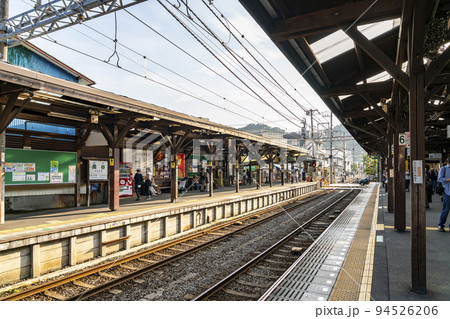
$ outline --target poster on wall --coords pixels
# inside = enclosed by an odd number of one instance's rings
[[[186,177],[186,167],[185,154],[179,153],[177,153],[177,157],[178,173],[178,178],[182,178]]]
[[[24,172],[35,172],[36,168],[36,164],[34,163],[23,163],[23,168]]]
[[[63,173],[50,173],[50,183],[62,183],[63,181]]]
[[[21,163],[5,163],[5,172],[23,172],[23,164]]]
[[[92,180],[108,180],[108,163],[107,161],[103,161],[89,160],[89,179]]]
[[[58,173],[58,169],[59,163],[58,161],[51,161],[50,164],[50,173]]]
[[[24,172],[13,172],[12,175],[12,181],[17,182],[21,182],[26,180],[26,173]]]
[[[50,178],[50,176],[49,172],[38,172],[38,181],[45,182],[49,182]]]
[[[35,181],[36,179],[35,174],[26,174],[26,181]]]
[[[76,166],[74,165],[69,165],[68,181],[71,183],[75,182],[76,180]]]
[[[198,173],[198,159],[194,159],[196,158],[192,159],[192,163],[191,172],[194,173]]]

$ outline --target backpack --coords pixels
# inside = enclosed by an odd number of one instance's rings
[[[443,185],[441,184],[443,183],[439,183],[437,187],[436,188],[435,193],[439,195],[442,195],[444,193],[445,189]],[[444,165],[444,171],[443,175],[445,178],[446,172],[446,168]]]

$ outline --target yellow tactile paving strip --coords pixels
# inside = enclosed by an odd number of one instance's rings
[[[438,230],[438,227],[426,227],[426,230],[431,230],[435,231]],[[384,228],[389,229],[394,229],[394,226],[384,226]],[[412,227],[408,226],[407,225],[406,230],[411,230],[411,228]]]
[[[38,229],[43,230],[49,229],[60,226],[84,221],[95,220],[104,217],[114,217],[123,215],[123,219],[127,217],[125,215],[142,212],[143,213],[150,210],[155,210],[172,209],[194,203],[205,204],[209,201],[218,201],[225,198],[230,198],[238,196],[248,196],[262,191],[254,189],[252,190],[245,190],[240,193],[233,193],[233,191],[227,191],[222,193],[218,192],[214,194],[214,197],[202,196],[196,196],[192,199],[184,199],[175,203],[168,202],[171,198],[167,199],[157,200],[161,202],[147,202],[158,206],[150,208],[147,206],[141,206],[140,208],[128,210],[121,210],[114,212],[109,211],[100,213],[92,212],[92,215],[85,217],[42,224],[35,225],[24,227],[20,227],[4,230],[0,230],[0,235],[29,231]],[[278,190],[284,188],[289,188],[289,186],[277,186],[271,189],[274,190]],[[261,190],[268,190],[267,188]]]
[[[347,301],[370,300],[371,287],[372,283],[373,262],[376,234],[377,226],[378,202],[379,184],[374,189],[374,190],[369,200],[360,222],[359,226],[335,285],[328,300],[333,301]]]

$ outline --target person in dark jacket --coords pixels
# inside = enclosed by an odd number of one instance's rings
[[[134,183],[135,191],[137,196],[136,200],[140,200],[141,191],[143,183],[143,177],[139,168],[138,170],[137,168],[136,173],[134,176]]]

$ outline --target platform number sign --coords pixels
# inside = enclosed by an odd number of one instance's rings
[[[399,136],[399,145],[402,146],[410,147],[410,132],[406,132],[404,133],[400,133]]]
[[[404,146],[406,142],[406,134],[404,133],[400,133],[399,136],[399,145]]]

